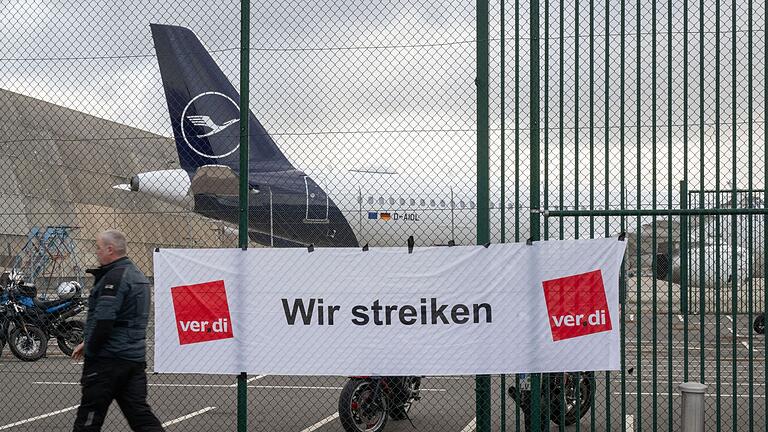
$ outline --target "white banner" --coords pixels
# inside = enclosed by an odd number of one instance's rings
[[[604,239],[537,242],[530,246],[520,243],[483,246],[416,248],[410,255],[405,248],[374,248],[367,252],[349,248],[318,249],[310,253],[305,249],[163,249],[154,254],[155,294],[155,371],[163,373],[326,375],[461,375],[594,370],[617,370],[620,366],[619,276],[626,243],[615,238]]]

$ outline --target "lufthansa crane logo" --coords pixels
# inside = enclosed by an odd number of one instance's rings
[[[216,135],[239,121],[239,107],[237,103],[226,95],[219,92],[204,92],[196,96],[189,101],[183,111],[180,120],[182,135],[187,146],[196,153],[204,157],[216,159],[228,156],[236,151],[239,147],[239,139],[232,139],[233,147],[222,154],[209,154],[208,149],[201,149],[199,145],[193,145],[195,141]],[[201,104],[204,106],[221,106],[222,102],[230,118],[234,112],[238,117],[224,120],[220,125],[210,117],[218,113],[209,113],[197,115],[186,115],[189,108],[198,100],[203,98],[223,98],[225,101],[211,101],[212,103]],[[229,110],[228,103],[234,107],[234,111]],[[187,128],[191,124],[190,133],[187,133]],[[209,153],[214,153],[211,149]]]

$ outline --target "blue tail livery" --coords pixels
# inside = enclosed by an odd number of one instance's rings
[[[349,224],[334,202],[314,180],[291,164],[252,112],[248,115],[250,140],[248,173],[239,173],[239,94],[191,30],[177,26],[150,24],[181,168],[189,178],[175,170],[157,171],[135,175],[129,188],[162,195],[186,196],[190,191],[194,198],[194,211],[205,216],[238,224],[238,181],[240,175],[248,175],[250,189],[249,202],[249,235],[252,240],[268,246],[301,246],[311,244],[318,246],[357,246],[358,242]]]
[[[391,160],[376,161],[376,166],[362,167],[351,161],[332,164],[327,161],[312,160],[319,166],[295,167],[252,112],[248,115],[250,139],[248,173],[241,173],[239,165],[239,93],[192,31],[178,26],[150,24],[179,161],[181,168],[141,172],[132,177],[129,184],[115,184],[114,188],[143,193],[170,203],[187,206],[192,196],[195,213],[236,226],[239,220],[239,178],[247,174],[249,186],[249,236],[251,240],[267,246],[298,247],[313,244],[320,247],[350,247],[365,244],[372,246],[403,246],[412,235],[418,245],[470,244],[474,242],[476,229],[475,195],[470,190],[457,190],[453,177],[426,174],[417,169],[400,172],[389,167]]]

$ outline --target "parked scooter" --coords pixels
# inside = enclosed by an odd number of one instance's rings
[[[351,377],[342,390],[339,400],[339,418],[346,432],[381,432],[387,423],[388,419],[399,420],[410,419],[408,414],[413,402],[420,399],[420,393],[421,377],[406,376],[404,377]]]

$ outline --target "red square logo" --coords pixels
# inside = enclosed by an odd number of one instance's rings
[[[219,280],[200,284],[172,287],[171,291],[180,345],[224,339],[233,338],[232,324],[229,311],[224,280]]]
[[[548,318],[553,339],[557,341],[612,330],[610,315],[608,308],[601,270],[596,270],[591,272],[550,280],[542,282],[548,313]]]

